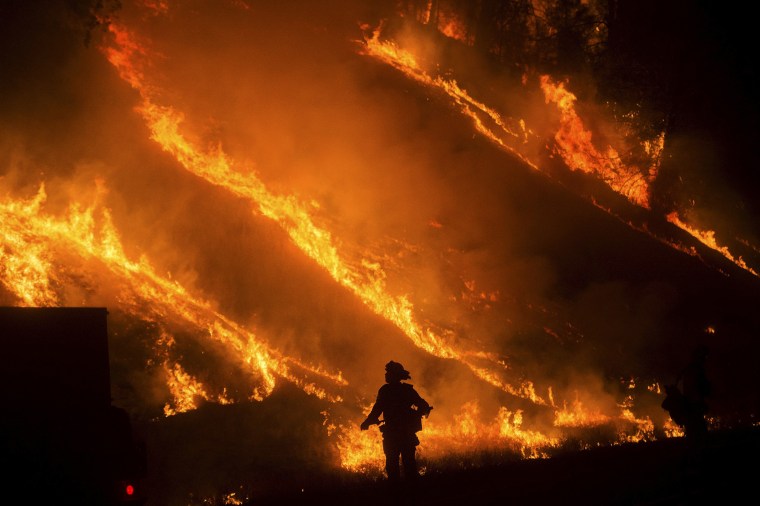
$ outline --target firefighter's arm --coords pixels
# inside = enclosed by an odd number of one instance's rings
[[[376,412],[373,408],[373,410],[367,417],[360,425],[360,430],[367,430],[372,425],[377,425],[380,423],[379,418],[379,412]]]
[[[382,412],[382,408],[379,402],[376,402],[371,411],[367,417],[360,425],[361,430],[367,430],[371,425],[375,425],[380,424],[379,417]]]
[[[420,417],[424,417],[425,418],[429,417],[431,411],[432,411],[433,407],[426,403],[418,405],[417,406],[417,410]]]
[[[430,413],[433,408],[430,404],[417,393],[415,391],[417,398],[415,404],[419,413],[423,417],[428,417]]]

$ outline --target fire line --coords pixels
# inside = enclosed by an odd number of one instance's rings
[[[204,152],[195,146],[179,132],[184,116],[170,107],[157,105],[153,100],[158,91],[148,84],[148,80],[139,68],[139,59],[147,54],[126,27],[110,22],[109,28],[114,37],[115,47],[104,47],[104,52],[123,80],[139,92],[141,100],[138,110],[150,128],[152,139],[175,158],[185,169],[210,183],[224,188],[236,196],[250,201],[261,214],[275,221],[287,232],[291,239],[303,252],[327,271],[333,279],[352,292],[370,309],[395,325],[420,348],[436,357],[458,360],[469,368],[476,376],[492,385],[513,395],[529,399],[538,404],[546,404],[545,400],[538,395],[530,382],[515,386],[502,380],[498,373],[505,368],[496,357],[481,353],[469,355],[457,350],[431,328],[425,328],[414,319],[412,303],[404,296],[393,296],[387,293],[383,277],[371,269],[360,269],[366,262],[360,261],[352,265],[341,257],[333,241],[331,233],[315,224],[307,208],[294,197],[273,195],[253,173],[245,173],[233,169],[234,164],[221,149],[210,153]],[[493,365],[487,368],[477,364],[484,358]]]
[[[30,201],[14,201],[10,199],[0,205],[0,216],[2,220],[0,257],[3,261],[2,283],[28,305],[57,306],[60,302],[55,287],[64,283],[54,275],[49,250],[62,248],[75,252],[80,258],[97,260],[129,287],[129,291],[121,296],[121,302],[126,306],[138,306],[142,316],[159,321],[172,317],[189,324],[232,349],[244,366],[259,373],[263,386],[252,394],[258,399],[269,394],[275,386],[276,376],[282,377],[316,396],[336,401],[341,399],[294,373],[295,369],[338,385],[347,384],[340,374],[332,374],[289,357],[285,357],[261,343],[255,335],[213,309],[208,302],[196,298],[178,283],[159,276],[144,257],[137,262],[127,259],[109,212],[102,209],[99,226],[95,215],[96,207],[83,208],[77,204],[72,204],[64,220],[44,215],[41,210],[46,198],[44,185]]]
[[[555,82],[550,76],[542,75],[539,83],[547,102],[555,104],[560,113],[560,126],[554,137],[556,144],[555,149],[570,170],[584,172],[597,178],[635,205],[649,210],[649,184],[656,178],[658,169],[657,161],[664,144],[664,134],[653,141],[644,143],[645,151],[651,155],[655,163],[642,170],[624,165],[617,151],[609,145],[605,152],[599,152],[592,142],[591,132],[586,129],[574,106],[576,98],[562,83]],[[382,24],[364,39],[361,52],[395,68],[417,82],[445,93],[466,117],[470,118],[476,131],[505,150],[518,157],[534,170],[542,171],[541,166],[522,153],[520,147],[533,137],[531,130],[521,121],[506,120],[493,109],[473,98],[453,80],[430,76],[421,66],[414,55],[391,40],[380,40]],[[731,262],[755,276],[760,275],[741,258],[732,254],[727,247],[720,245],[715,241],[715,231],[704,231],[684,223],[675,211],[666,217],[668,221],[690,234],[706,246],[718,252]],[[671,241],[653,236],[652,232],[646,232],[656,239],[670,245],[680,252],[685,249],[674,245]],[[484,115],[497,129],[487,127],[479,113]],[[519,128],[508,128],[507,123],[517,123]]]

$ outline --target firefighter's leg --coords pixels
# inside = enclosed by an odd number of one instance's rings
[[[400,450],[397,441],[387,437],[383,439],[383,449],[385,454],[386,460],[385,468],[389,481],[396,482],[400,480],[400,467],[399,462]]]
[[[404,477],[408,480],[413,480],[417,478],[418,472],[416,458],[416,447],[412,445],[408,445],[401,449],[401,457],[404,469]]]

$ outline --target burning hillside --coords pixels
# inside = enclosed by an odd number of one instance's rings
[[[559,449],[657,440],[681,434],[660,407],[662,385],[673,380],[695,344],[709,345],[716,387],[711,421],[715,427],[745,422],[757,414],[755,390],[740,388],[755,349],[758,246],[689,222],[689,212],[652,205],[668,143],[663,131],[637,140],[603,108],[573,93],[573,80],[529,69],[514,84],[480,68],[454,11],[440,11],[437,30],[393,6],[251,2],[187,2],[124,2],[89,10],[52,2],[43,9],[9,2],[2,58],[10,76],[2,85],[0,164],[0,303],[19,306],[106,306],[111,315],[114,398],[136,417],[159,425],[158,447],[169,450],[170,432],[194,434],[229,413],[250,421],[252,432],[269,423],[262,415],[293,409],[308,426],[298,443],[327,463],[356,473],[379,473],[383,462],[378,432],[358,430],[382,380],[383,363],[399,359],[412,373],[413,383],[436,408],[422,431],[420,450],[429,462],[457,455],[472,462],[478,452],[495,452],[518,459],[548,457]],[[236,425],[227,431],[259,449],[263,443]],[[229,447],[220,433],[213,453]],[[291,429],[300,417],[282,414]],[[22,36],[31,27],[38,38]]]

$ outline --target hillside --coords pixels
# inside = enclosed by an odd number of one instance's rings
[[[131,414],[146,441],[152,496],[159,506],[221,500],[232,491],[255,502],[313,493],[312,501],[372,500],[382,468],[378,432],[357,430],[383,380],[383,367],[390,359],[404,363],[415,386],[435,408],[422,433],[421,453],[428,463],[418,499],[442,504],[491,499],[530,503],[531,494],[558,501],[563,493],[644,504],[691,495],[693,472],[662,404],[662,386],[675,381],[695,346],[709,348],[711,446],[697,481],[711,475],[731,489],[742,469],[717,464],[738,461],[741,445],[757,446],[752,427],[760,410],[759,347],[760,249],[726,220],[721,228],[690,231],[643,198],[660,188],[655,157],[651,168],[628,165],[618,153],[624,130],[605,103],[596,103],[583,76],[561,79],[532,72],[511,80],[475,56],[475,49],[399,15],[394,30],[378,36],[379,8],[375,2],[115,2],[105,18],[93,19],[67,2],[28,3],[16,0],[3,4],[2,64],[12,78],[0,82],[0,303],[11,306],[96,306],[108,308],[113,401]],[[662,159],[671,165],[667,177],[692,177],[691,167],[665,137]],[[711,212],[701,203],[679,214],[684,220]]]

